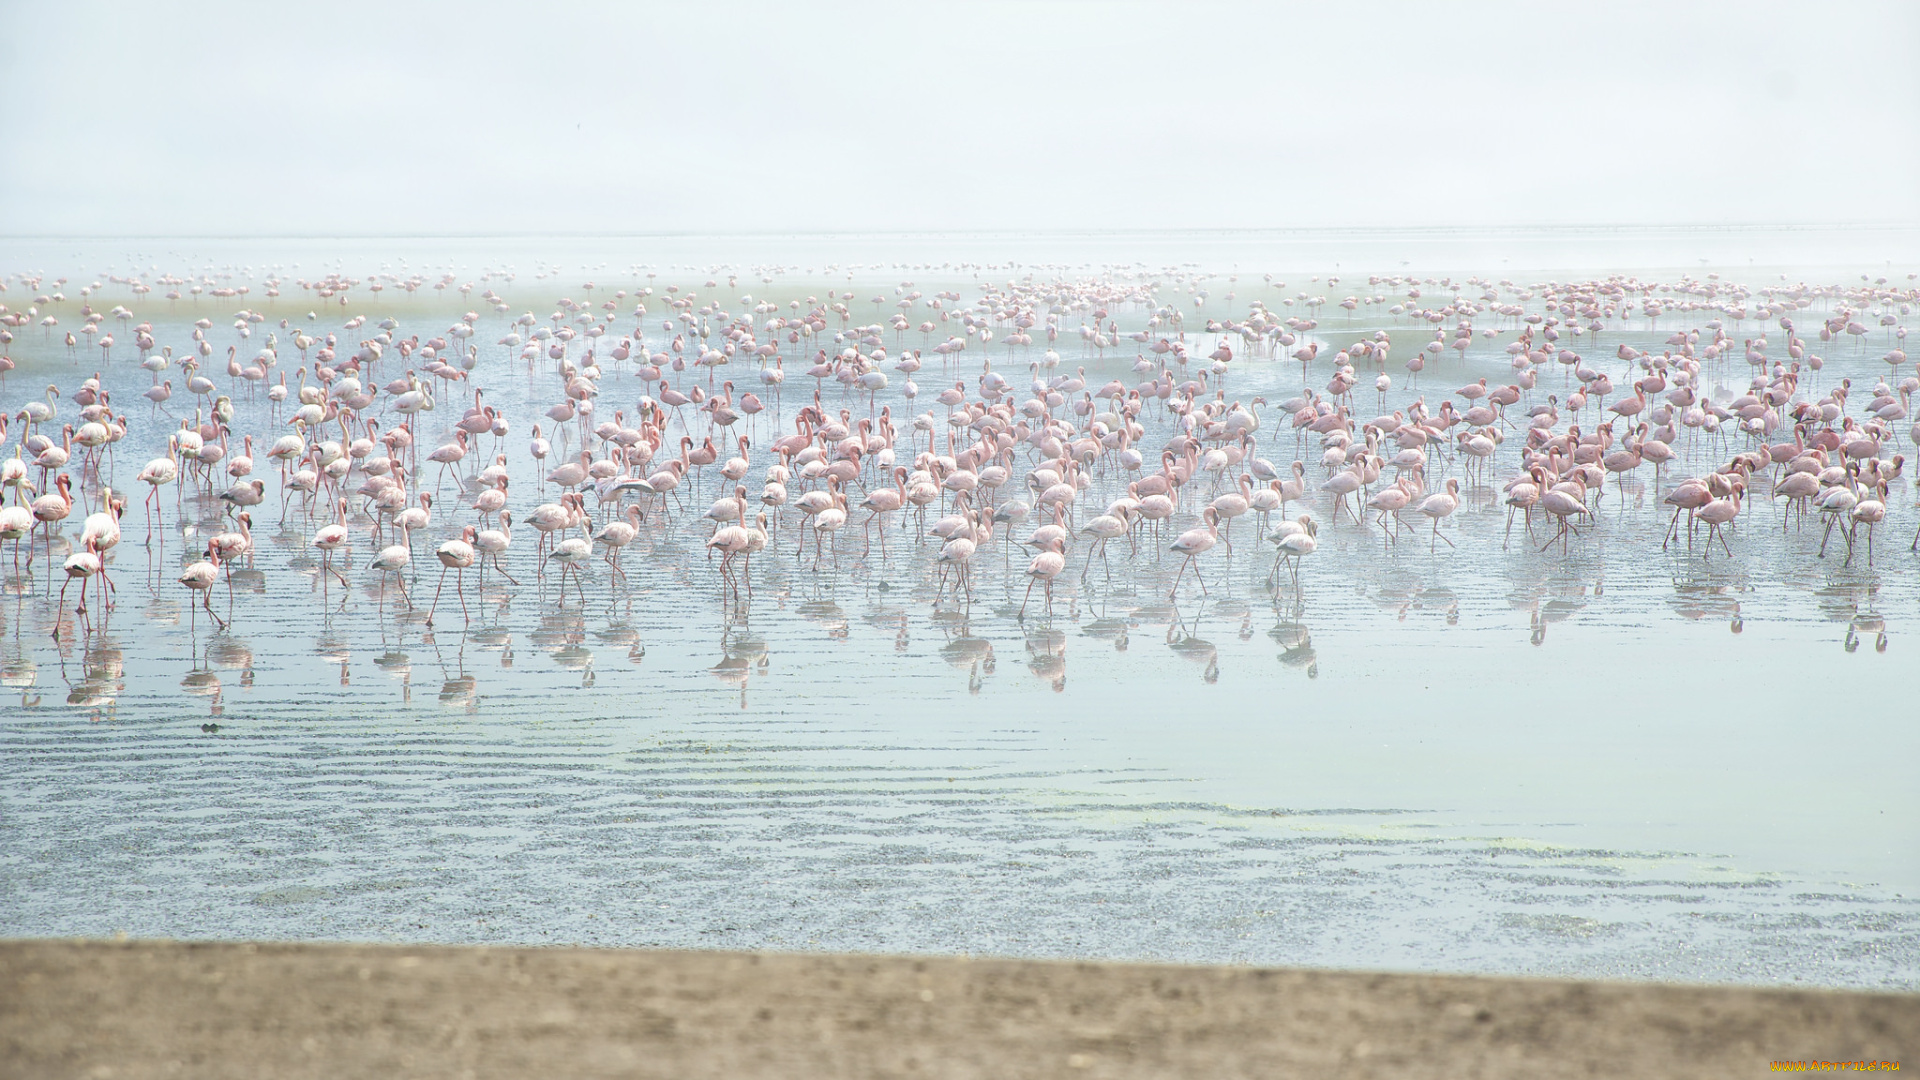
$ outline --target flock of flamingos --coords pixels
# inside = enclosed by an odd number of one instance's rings
[[[1868,560],[1896,497],[1920,372],[1903,351],[1914,281],[1746,286],[1712,276],[1535,283],[1403,276],[1314,279],[1304,292],[1274,280],[1188,273],[988,277],[976,268],[975,295],[896,284],[756,300],[737,274],[635,275],[624,289],[491,273],[466,284],[449,275],[110,274],[85,281],[16,273],[0,293],[0,542],[12,547],[7,593],[56,605],[53,634],[90,632],[116,603],[115,564],[140,548],[222,628],[236,613],[229,571],[261,557],[255,528],[298,531],[316,603],[348,604],[350,577],[377,579],[380,610],[425,608],[429,625],[453,598],[468,619],[467,575],[557,590],[556,604],[626,584],[626,555],[696,568],[725,603],[751,605],[756,562],[821,573],[902,559],[937,606],[970,604],[985,573],[1049,613],[1062,583],[1230,589],[1236,544],[1249,588],[1294,593],[1327,530],[1354,529],[1439,552],[1470,492],[1491,492],[1506,517],[1501,545],[1567,553],[1606,523],[1597,510],[1609,493],[1665,517],[1665,546],[1695,558],[1732,557],[1738,531],[1818,528],[1820,556]],[[545,316],[506,299],[530,286],[563,295]],[[401,315],[472,307],[416,332]],[[1442,378],[1471,357],[1500,377]],[[697,536],[703,556],[660,539]]]

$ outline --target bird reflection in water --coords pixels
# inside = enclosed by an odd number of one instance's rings
[[[466,640],[463,634],[454,650],[450,671],[446,655],[433,635],[428,635],[422,643],[433,645],[442,673],[443,682],[438,695],[439,704],[444,707],[459,708],[470,715],[478,713],[477,679],[466,671],[464,663],[464,651]]]
[[[119,645],[104,634],[89,634],[86,638],[79,664],[80,678],[76,681],[68,676],[66,658],[62,658],[62,676],[70,688],[65,702],[71,707],[90,710],[94,721],[111,718],[119,695],[125,691],[125,656]]]
[[[29,698],[28,694],[37,684],[38,666],[31,652],[26,649],[16,635],[0,646],[0,686],[4,686],[9,694],[15,691],[20,691],[22,708],[29,708],[39,704],[39,695]]]
[[[1872,613],[1863,613],[1850,620],[1842,646],[1848,654],[1855,652],[1863,638],[1870,635],[1874,638],[1874,650],[1879,653],[1883,653],[1887,650],[1888,640],[1885,620],[1881,615]]]
[[[1417,595],[1410,606],[1415,611],[1440,611],[1447,625],[1457,625],[1459,621],[1459,597],[1451,588],[1437,587],[1425,589]]]
[[[470,633],[467,638],[483,651],[496,651],[500,653],[500,667],[511,668],[513,664],[513,635],[503,627],[484,627]]]
[[[1510,599],[1517,604],[1523,603],[1528,607],[1530,643],[1537,646],[1544,644],[1548,625],[1568,619],[1588,606],[1591,600],[1590,591],[1602,588],[1601,584],[1590,585],[1584,578],[1567,575],[1550,578],[1543,577],[1517,587]]]
[[[563,646],[550,652],[549,656],[557,666],[568,671],[576,671],[581,673],[581,684],[583,688],[593,686],[596,680],[594,669],[594,653],[583,645],[576,645]]]
[[[624,647],[627,651],[627,657],[630,663],[639,664],[645,658],[645,648],[638,629],[629,623],[623,622],[611,624],[595,632],[595,636],[602,644],[612,647]]]
[[[265,595],[267,590],[267,579],[265,571],[251,567],[235,567],[227,576],[233,592],[240,595],[258,596]]]
[[[37,583],[28,572],[23,569],[10,567],[4,578],[0,578],[0,595],[16,598],[24,598],[37,590]],[[15,560],[20,557],[19,545],[26,542],[24,537],[12,545],[12,553]]]
[[[1880,583],[1876,576],[1837,578],[1814,590],[1816,604],[1823,615],[1832,620],[1852,623],[1860,617],[1878,618]]]
[[[1214,644],[1198,636],[1200,620],[1206,608],[1203,602],[1190,623],[1182,619],[1176,607],[1168,626],[1165,642],[1177,655],[1202,667],[1202,679],[1209,684],[1217,683],[1219,677],[1218,650]]]
[[[188,695],[209,698],[209,716],[218,717],[224,715],[222,682],[217,674],[208,666],[202,650],[196,647],[193,651],[191,670],[181,681],[181,687]]]
[[[1277,658],[1283,666],[1294,669],[1303,669],[1310,680],[1318,677],[1317,655],[1308,627],[1298,621],[1288,620],[1278,623],[1267,633],[1282,649]]]
[[[995,656],[992,643],[987,639],[972,635],[966,618],[956,612],[949,612],[950,618],[941,621],[949,639],[940,649],[942,658],[955,667],[968,669],[969,675],[969,692],[977,695],[983,687],[985,678],[993,674],[995,667]]]
[[[863,623],[883,633],[892,632],[894,639],[894,648],[896,652],[905,652],[911,643],[909,614],[901,608],[882,605],[870,608],[862,618]]]
[[[178,625],[181,603],[169,592],[151,594],[141,609],[143,617],[149,621],[160,625],[169,627]],[[158,584],[153,584],[149,587],[157,589]]]
[[[412,667],[410,655],[391,646],[374,658],[374,665],[387,674],[400,680],[402,685],[402,702],[411,704],[411,677]]]
[[[770,664],[768,648],[764,639],[750,633],[734,634],[734,623],[724,624],[720,645],[722,657],[709,671],[722,681],[738,687],[740,692],[740,709],[747,709],[747,686],[755,675],[766,676]]]
[[[1082,633],[1094,638],[1112,641],[1115,651],[1122,652],[1127,650],[1129,643],[1129,631],[1132,625],[1124,618],[1108,616],[1103,616],[1090,621],[1081,627]]]
[[[1674,581],[1675,595],[1669,599],[1669,606],[1680,616],[1689,620],[1724,619],[1728,621],[1730,631],[1736,634],[1743,632],[1744,626],[1740,596],[1753,590],[1751,586],[1732,583],[1717,575],[1703,576]]]
[[[210,664],[218,668],[240,672],[239,682],[242,687],[252,687],[254,683],[254,653],[244,642],[227,635],[221,635],[212,640],[207,647],[207,658]]]
[[[529,635],[530,642],[536,648],[551,652],[565,646],[583,644],[586,631],[584,614],[576,610],[570,611],[552,611],[542,615]]]
[[[846,611],[837,603],[830,600],[809,600],[798,605],[796,609],[802,617],[823,627],[831,640],[840,641],[848,640],[850,630]]]
[[[1027,633],[1025,640],[1029,670],[1038,678],[1050,684],[1052,690],[1057,693],[1064,691],[1066,684],[1066,635],[1063,631],[1048,629]]]
[[[580,672],[582,687],[592,686],[596,680],[593,668],[594,654],[584,644],[586,633],[586,614],[583,607],[557,608],[543,615],[529,637],[534,646],[547,652],[550,659],[563,670]]]
[[[334,631],[329,630],[315,641],[314,651],[316,656],[325,663],[339,665],[339,685],[344,687],[350,685],[350,675],[349,664],[351,657],[351,651],[346,638]]]

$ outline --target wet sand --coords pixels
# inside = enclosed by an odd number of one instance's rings
[[[1756,1076],[1773,1060],[1920,1061],[1920,995],[1248,968],[816,954],[143,942],[9,941],[0,949],[0,1072],[21,1077],[654,1076],[688,1077],[1071,1076],[1317,1076],[1480,1077],[1561,1075]]]

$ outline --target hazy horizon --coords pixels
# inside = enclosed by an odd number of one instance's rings
[[[1364,13],[1250,4],[1073,3],[799,7],[542,6],[539,19],[499,2],[452,7],[342,3],[315,10],[222,3],[153,8],[81,3],[42,8],[8,0],[0,67],[14,150],[0,176],[0,235],[19,237],[255,237],[797,235],[1359,229],[1867,228],[1920,224],[1920,73],[1904,54],[1920,34],[1920,6],[1868,0],[1822,6],[1816,19],[1795,4],[1632,4],[1598,13],[1497,4],[1462,10],[1386,4]]]

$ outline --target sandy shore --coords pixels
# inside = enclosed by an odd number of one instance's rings
[[[1897,1060],[1920,1069],[1920,996],[1246,968],[897,957],[559,949],[0,941],[0,1074],[25,1077],[657,1076],[666,1077],[1159,1077],[1318,1076],[1475,1077],[1599,1075],[1749,1077],[1768,1072],[1770,1060]]]

